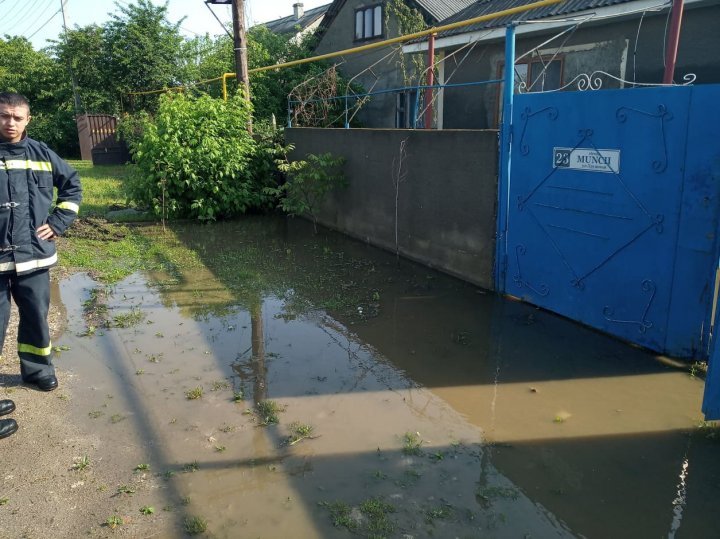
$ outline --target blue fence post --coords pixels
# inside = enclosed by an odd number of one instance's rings
[[[344,115],[345,113],[345,118],[344,127],[349,130],[348,110],[348,96],[347,94],[343,97],[345,97],[344,102],[345,100],[345,110]]]
[[[495,273],[495,288],[498,293],[505,293],[505,280],[507,253],[507,227],[510,180],[512,133],[512,122],[514,87],[515,30],[515,26],[511,24],[506,29],[505,62],[502,123],[500,133],[500,146],[499,150],[500,170],[500,175],[498,183],[498,205],[496,229]]]
[[[702,411],[707,421],[716,420],[720,420],[720,345],[718,341],[720,329],[716,321],[714,325],[711,329],[712,339],[710,346],[708,361],[708,370],[706,376]]]
[[[287,125],[288,128],[292,128],[292,107],[291,101],[288,97],[288,109],[287,107],[288,112]]]
[[[702,408],[706,420],[720,420],[720,347],[717,342],[717,335],[714,337],[710,356],[708,360],[708,371],[706,376],[704,396]],[[716,325],[716,331],[719,329]]]
[[[419,89],[415,87],[415,98],[413,104],[412,115],[412,124],[411,124],[413,129],[416,129],[417,123],[417,116],[419,104]],[[412,92],[410,95],[413,96]]]

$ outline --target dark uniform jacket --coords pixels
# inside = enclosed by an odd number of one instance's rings
[[[47,222],[57,236],[61,235],[77,216],[81,199],[81,187],[78,173],[43,143],[26,137],[17,143],[0,142],[0,273],[14,272],[22,274],[55,265],[57,261],[55,242],[38,239],[36,229]],[[57,202],[50,213],[53,202],[53,188],[57,188]]]

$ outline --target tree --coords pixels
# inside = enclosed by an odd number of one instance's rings
[[[113,77],[108,78],[107,61],[105,54],[105,29],[95,24],[83,27],[78,27],[67,32],[63,39],[52,42],[49,50],[56,58],[60,68],[66,71],[65,77],[69,76],[69,68],[74,73],[81,102],[82,112],[113,114],[119,113],[121,108],[116,96],[119,92],[118,88],[113,88]]]
[[[259,149],[258,143],[247,130],[251,109],[248,100],[240,94],[235,95],[226,102],[206,95],[197,97],[180,94],[166,94],[160,97],[160,106],[156,115],[143,126],[141,138],[131,146],[138,168],[131,184],[130,197],[139,204],[152,206],[157,214],[162,216],[185,217],[206,221],[236,216],[248,210],[267,207],[273,199],[265,190],[274,180],[266,174],[258,174],[259,162],[267,158]]]
[[[178,55],[183,39],[179,31],[182,20],[172,25],[167,18],[167,2],[162,6],[156,6],[148,0],[137,0],[137,4],[122,5],[116,4],[119,12],[111,14],[110,19],[105,25],[103,35],[106,62],[104,66],[106,79],[117,94],[113,96],[118,103],[131,92],[160,89],[177,85],[179,81],[180,63]],[[158,97],[156,94],[135,97],[132,104],[135,109],[156,109]]]
[[[22,37],[7,37],[0,41],[0,87],[5,91],[17,92],[25,96],[30,102],[33,119],[28,127],[28,132],[31,137],[44,141],[55,150],[65,155],[77,155],[78,151],[77,131],[74,123],[71,86],[68,78],[57,62],[44,52],[35,51],[29,41]]]

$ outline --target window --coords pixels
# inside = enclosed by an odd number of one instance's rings
[[[529,93],[556,90],[562,87],[563,59],[556,57],[537,58],[516,63],[514,67],[514,93]],[[497,126],[502,116],[503,92],[504,84],[499,84],[496,124]],[[504,63],[500,63],[498,70],[498,79],[504,78]]]
[[[355,13],[355,40],[369,40],[383,35],[383,27],[382,20],[383,10],[381,5],[376,5],[357,10]]]
[[[559,89],[562,85],[562,60],[558,59],[540,59],[525,63],[519,63],[515,65],[515,71],[516,93],[540,92]]]

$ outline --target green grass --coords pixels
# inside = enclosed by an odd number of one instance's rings
[[[190,535],[198,535],[204,533],[207,529],[207,521],[201,517],[197,516],[190,516],[185,518],[184,523],[184,528],[186,532]]]
[[[278,414],[286,409],[274,401],[270,400],[257,402],[256,409],[256,414],[259,420],[259,424],[262,426],[266,426],[279,423],[279,418]]]
[[[96,166],[90,161],[68,160],[69,164],[78,171],[83,189],[83,201],[80,214],[83,217],[107,217],[109,211],[128,207],[128,202],[124,194],[124,185],[131,173],[132,165]],[[118,217],[117,220],[148,221],[158,220],[150,213],[145,213],[141,215],[136,214],[131,217]]]

